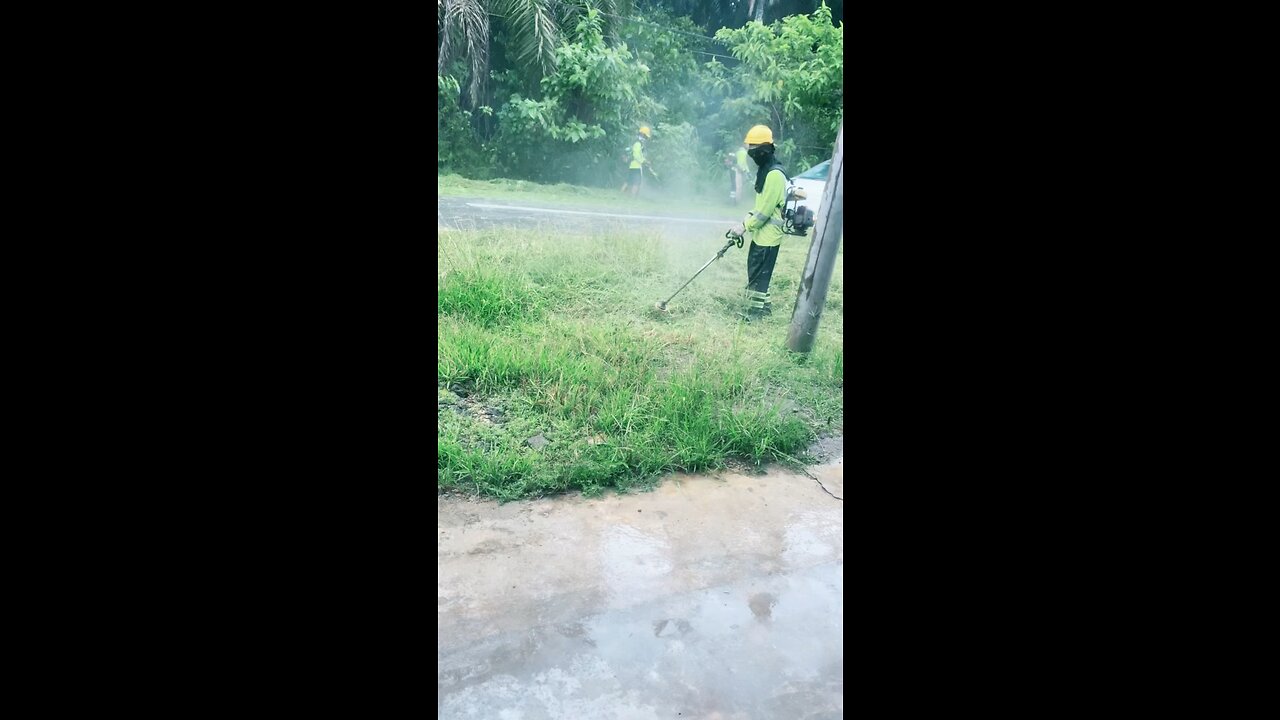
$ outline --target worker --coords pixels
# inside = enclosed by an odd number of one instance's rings
[[[772,303],[769,288],[783,234],[782,208],[784,203],[786,179],[782,166],[776,159],[771,129],[763,125],[756,125],[749,130],[745,138],[746,153],[757,165],[754,187],[755,193],[755,206],[742,223],[731,227],[730,232],[739,237],[751,233],[751,242],[747,258],[747,309],[742,318],[750,322],[771,314]]]
[[[734,153],[727,153],[723,159],[723,163],[726,170],[729,183],[729,205],[734,206],[738,204],[738,200],[740,196],[741,184],[741,178],[737,166]]]
[[[649,164],[643,151],[651,136],[651,129],[647,126],[641,126],[634,142],[631,147],[630,161],[627,180],[622,189],[624,194],[629,190],[633,198],[637,196],[642,183],[644,170]]]
[[[748,152],[745,142],[736,150],[736,178],[737,182],[735,196],[737,201],[741,202],[744,197],[743,188],[743,181],[747,176],[750,169],[748,163]]]

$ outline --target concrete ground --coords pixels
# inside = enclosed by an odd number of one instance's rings
[[[440,719],[573,720],[832,720],[843,717],[843,470],[839,457],[802,474],[777,469],[764,474],[728,473],[713,477],[679,475],[668,478],[653,492],[589,499],[572,496],[506,504],[445,497],[438,500],[438,715]]]

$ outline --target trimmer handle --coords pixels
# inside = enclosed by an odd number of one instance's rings
[[[743,236],[734,234],[730,231],[726,231],[725,238],[731,240],[731,244],[735,241],[738,248],[742,248],[744,245],[744,240]],[[725,249],[729,248],[727,245]]]

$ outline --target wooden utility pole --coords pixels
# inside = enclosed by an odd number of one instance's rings
[[[843,227],[843,123],[841,122],[835,142],[831,167],[818,215],[815,219],[814,234],[800,283],[786,344],[791,351],[808,353],[813,348],[830,281],[835,264]]]

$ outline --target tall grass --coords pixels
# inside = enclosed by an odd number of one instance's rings
[[[505,499],[576,489],[591,492],[645,485],[671,470],[699,471],[723,466],[730,458],[760,463],[795,456],[842,417],[842,312],[829,301],[816,349],[810,356],[796,356],[782,347],[795,289],[775,290],[775,317],[745,326],[733,317],[745,278],[744,253],[737,251],[716,263],[672,303],[670,315],[652,311],[655,300],[668,295],[718,249],[718,243],[671,242],[641,234],[588,238],[499,229],[442,236],[438,261],[438,485]],[[798,277],[808,242],[783,247],[775,277]]]

